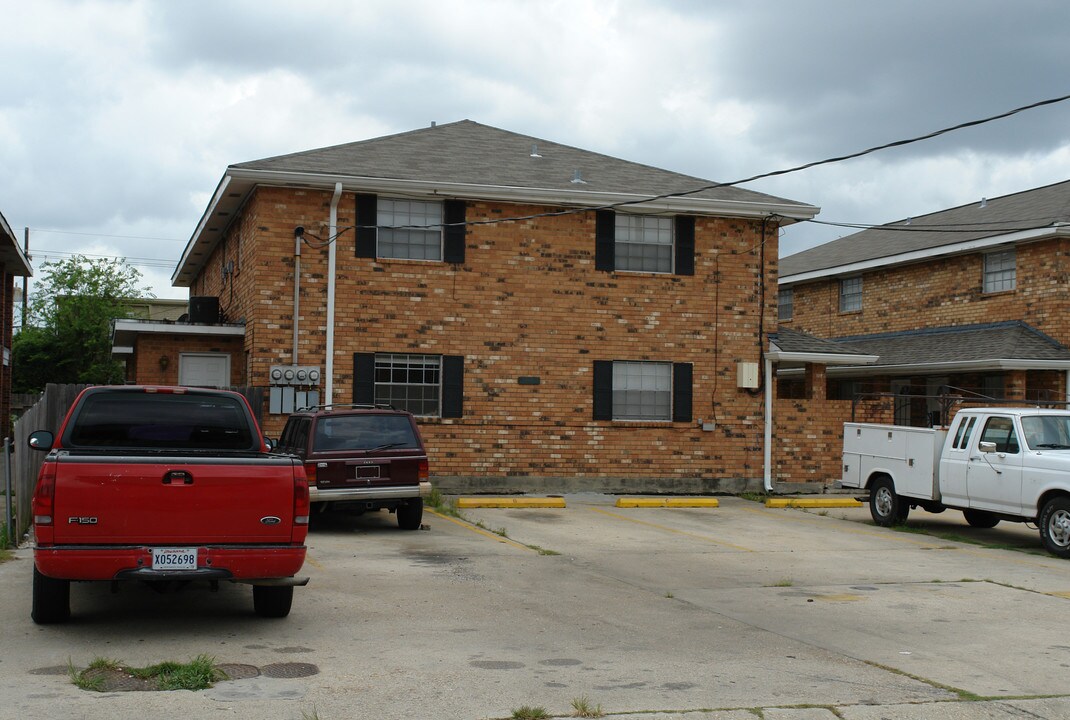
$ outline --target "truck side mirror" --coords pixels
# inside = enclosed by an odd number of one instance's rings
[[[978,448],[981,453],[995,453],[997,450],[997,446],[995,442],[981,441],[978,444]]]
[[[52,432],[48,431],[36,431],[29,436],[28,441],[28,446],[32,449],[42,451],[47,451],[51,449],[54,441],[54,436]]]
[[[270,452],[275,450],[277,446],[277,442],[266,436],[263,439],[268,451]]]

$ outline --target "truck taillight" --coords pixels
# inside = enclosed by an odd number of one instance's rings
[[[45,463],[41,469],[32,499],[33,524],[42,526],[53,524],[54,502],[56,475],[56,467],[54,463]]]
[[[304,469],[300,466],[296,466],[294,480],[294,521],[295,525],[307,525],[309,522],[310,506],[310,502],[308,482]]]
[[[421,481],[427,480],[429,477],[429,465],[428,460],[424,459],[419,462],[418,471],[418,479]]]
[[[304,467],[308,485],[314,487],[317,483],[317,478],[316,463],[312,462],[304,463]]]

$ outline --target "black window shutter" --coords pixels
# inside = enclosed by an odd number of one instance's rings
[[[442,356],[442,402],[441,417],[446,418],[458,418],[463,417],[463,375],[464,371],[463,356]]]
[[[466,202],[462,200],[445,200],[444,205],[444,222],[446,226],[444,230],[444,249],[443,258],[445,262],[463,264],[465,259],[466,225],[454,225],[454,223],[465,223]]]
[[[695,220],[693,216],[680,215],[675,217],[675,274],[693,276],[695,271]]]
[[[377,222],[377,195],[359,194],[356,197],[356,222],[357,228],[356,232],[355,251],[356,257],[376,258]]]
[[[354,353],[353,392],[353,402],[357,404],[375,404],[374,389],[375,354],[371,353]]]
[[[693,365],[689,363],[673,363],[673,398],[672,421],[677,422],[691,422],[693,414],[692,409],[692,385]]]
[[[615,267],[615,213],[609,210],[596,211],[596,241],[595,254],[596,270],[605,271],[613,271]]]
[[[613,388],[612,384],[613,372],[613,361],[594,361],[593,376],[593,420],[612,420],[613,414]]]

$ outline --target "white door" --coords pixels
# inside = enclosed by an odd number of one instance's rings
[[[977,438],[976,443],[971,442],[966,480],[970,508],[1019,514],[1021,506],[1023,470],[1023,455],[1012,417],[994,416],[987,419]],[[996,446],[996,453],[981,453],[977,444],[983,441],[993,442]]]
[[[181,353],[180,357],[179,374],[179,384],[184,386],[207,387],[225,387],[230,385],[230,358],[228,354],[218,353],[199,354],[195,353]]]

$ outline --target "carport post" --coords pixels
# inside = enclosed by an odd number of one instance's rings
[[[768,493],[773,492],[772,471],[772,445],[773,423],[773,389],[774,383],[772,359],[766,353],[765,362],[765,422],[764,445],[764,489]]]

